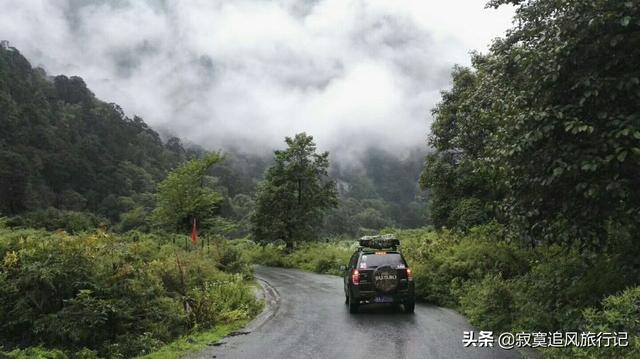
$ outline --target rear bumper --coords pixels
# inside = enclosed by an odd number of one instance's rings
[[[378,296],[386,296],[391,297],[394,303],[402,303],[411,302],[415,301],[415,296],[414,283],[411,282],[407,287],[408,288],[400,289],[390,293],[384,293],[373,290],[362,290],[357,286],[352,286],[350,290],[352,298],[356,300],[361,303],[373,303],[375,298]]]

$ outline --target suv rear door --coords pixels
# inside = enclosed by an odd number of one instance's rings
[[[407,287],[406,262],[399,252],[391,251],[379,251],[377,252],[362,252],[357,265],[360,275],[360,280],[359,289],[362,291],[376,291],[375,284],[374,273],[377,268],[383,266],[389,266],[397,271],[399,286],[399,290]]]

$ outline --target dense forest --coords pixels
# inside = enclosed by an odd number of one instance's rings
[[[0,139],[0,214],[11,218],[11,225],[64,229],[72,231],[107,226],[118,231],[136,229],[149,231],[153,225],[150,215],[156,204],[155,189],[171,169],[188,160],[204,156],[208,152],[196,145],[184,145],[179,138],[159,135],[139,117],[128,118],[118,105],[98,100],[80,77],[49,76],[40,68],[33,68],[18,50],[4,42],[0,52],[0,120],[3,128]],[[389,226],[414,227],[425,223],[426,200],[416,181],[421,171],[424,152],[416,150],[401,157],[380,149],[370,148],[358,164],[332,162],[329,175],[338,182],[341,205],[330,212],[324,222],[323,233],[334,236],[367,233]],[[248,235],[248,217],[253,207],[256,186],[273,160],[271,156],[248,154],[230,150],[206,174],[214,179],[211,186],[224,196],[214,214],[232,223],[227,232],[237,236]]]
[[[0,50],[0,119],[3,129],[0,135],[0,175],[1,187],[0,210],[4,215],[11,216],[51,208],[61,211],[87,212],[111,221],[117,221],[120,215],[138,207],[147,208],[153,205],[152,193],[156,183],[166,175],[167,171],[195,153],[183,148],[178,138],[171,138],[163,143],[159,135],[145,124],[140,117],[128,118],[116,104],[102,102],[95,97],[81,78],[64,76],[48,77],[42,69],[34,69],[18,51],[5,43]]]
[[[504,37],[494,40],[487,53],[472,53],[470,67],[457,66],[451,71],[451,84],[433,110],[429,147],[400,154],[372,147],[351,163],[317,148],[311,133],[291,134],[272,155],[250,154],[240,151],[214,152],[153,131],[140,117],[128,118],[118,106],[98,100],[79,77],[49,76],[4,41],[0,47],[0,329],[0,354],[12,357],[78,358],[135,357],[159,350],[179,338],[222,326],[239,327],[259,312],[261,305],[251,293],[252,263],[295,268],[336,275],[354,251],[356,236],[380,232],[396,234],[414,275],[418,299],[458,310],[478,328],[500,332],[628,332],[628,346],[545,348],[538,354],[554,358],[639,358],[640,352],[640,253],[638,229],[640,212],[640,11],[638,1],[492,0],[488,7],[515,6],[515,21]],[[197,222],[200,239],[188,246],[188,236]]]
[[[617,233],[637,233],[640,199],[637,189],[640,185],[640,116],[638,104],[640,71],[637,65],[640,51],[636,45],[640,40],[637,2],[607,1],[558,3],[551,1],[522,2],[501,0],[489,2],[490,7],[513,3],[519,4],[515,26],[505,37],[494,42],[489,53],[472,55],[472,68],[458,67],[452,73],[453,88],[443,93],[442,100],[432,111],[435,118],[429,140],[435,150],[429,157],[420,183],[433,192],[432,210],[434,225],[461,229],[495,220],[508,225],[515,234],[530,239],[532,246],[539,242],[556,243],[583,248],[604,248]]]

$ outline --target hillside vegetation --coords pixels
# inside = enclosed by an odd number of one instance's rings
[[[169,236],[147,235],[133,232],[122,236],[101,232],[72,235],[31,230],[15,231],[0,228],[0,251],[3,255],[0,273],[0,345],[6,348],[38,346],[58,349],[75,357],[130,357],[150,352],[185,334],[250,318],[262,308],[245,280],[251,277],[250,267],[238,257],[231,258],[221,242],[200,251],[187,251],[173,244]]]
[[[264,156],[209,152],[194,146],[184,146],[177,137],[163,138],[138,117],[128,118],[118,106],[98,100],[79,77],[49,76],[41,68],[33,68],[20,52],[3,41],[0,47],[0,195],[0,354],[15,358],[129,358],[160,350],[179,356],[185,348],[192,349],[205,338],[218,336],[251,318],[260,308],[248,281],[253,277],[250,262],[255,245],[247,239],[228,241],[224,238],[241,238],[250,234],[256,187],[273,160]],[[383,152],[369,151],[366,156],[367,168],[335,167],[324,169],[321,180],[332,176],[343,188],[326,187],[343,206],[322,211],[328,217],[311,216],[320,235],[333,237],[371,233],[389,224],[405,226],[426,221],[420,212],[404,215],[406,205],[423,211],[425,204],[416,183],[421,167],[421,155],[416,152],[405,159]],[[393,186],[394,180],[374,167],[387,167],[410,174],[402,187]],[[187,236],[195,219],[197,223],[198,247],[190,244]]]
[[[547,357],[640,358],[640,78],[640,4],[636,1],[492,0],[488,7],[516,6],[514,26],[485,53],[472,53],[471,67],[454,67],[451,85],[433,111],[433,122],[428,140],[432,150],[425,158],[420,150],[403,155],[372,148],[363,153],[357,164],[334,161],[331,154],[318,151],[310,133],[292,134],[272,156],[209,152],[169,136],[165,139],[137,117],[128,118],[118,106],[98,100],[79,77],[49,76],[4,42],[0,45],[0,140],[0,350],[15,358],[39,356],[47,358],[131,357],[146,354],[182,336],[247,320],[260,309],[246,280],[251,279],[251,262],[336,274],[352,253],[356,236],[381,232],[397,233],[416,280],[418,296],[425,301],[458,309],[480,330],[540,332],[570,331],[629,332],[630,346],[623,348],[572,348],[543,350]],[[197,222],[198,247],[189,244],[187,236]]]

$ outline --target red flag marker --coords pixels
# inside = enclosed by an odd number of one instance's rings
[[[196,224],[196,220],[194,217],[193,222],[193,224],[191,238],[192,242],[194,245],[197,244],[197,231]]]

